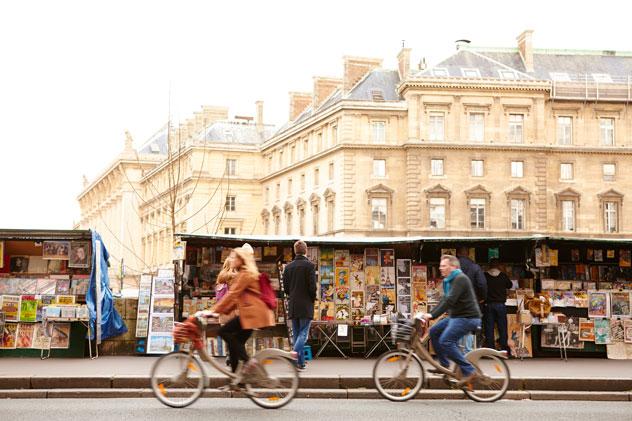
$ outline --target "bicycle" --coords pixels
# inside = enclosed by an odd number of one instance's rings
[[[477,377],[471,382],[462,386],[458,384],[462,377],[458,367],[455,363],[452,368],[444,368],[432,358],[428,349],[429,338],[428,329],[425,321],[414,319],[413,321],[400,319],[395,321],[391,324],[391,332],[392,338],[398,349],[384,353],[375,363],[373,371],[374,382],[377,389],[382,396],[392,401],[403,402],[415,397],[423,386],[425,381],[425,373],[422,361],[429,363],[436,372],[443,375],[443,379],[449,387],[461,389],[467,397],[477,402],[493,402],[502,398],[505,394],[508,388],[510,380],[510,373],[506,362],[507,356],[506,352],[487,348],[478,348],[468,353],[464,356],[476,369]]]
[[[165,405],[176,408],[182,408],[193,404],[202,394],[205,388],[210,388],[210,380],[203,362],[207,363],[228,378],[226,385],[219,389],[242,392],[256,404],[264,409],[278,409],[288,404],[296,395],[299,383],[298,371],[293,353],[275,349],[265,349],[258,352],[248,363],[239,365],[237,370],[234,374],[206,352],[202,332],[203,328],[209,336],[217,336],[220,325],[216,323],[208,323],[204,314],[188,317],[184,323],[174,323],[174,341],[187,350],[174,351],[159,358],[151,369],[151,387],[156,398]]]

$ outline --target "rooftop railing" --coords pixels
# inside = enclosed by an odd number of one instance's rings
[[[632,101],[632,76],[612,77],[607,80],[598,81],[592,75],[586,74],[580,75],[571,75],[568,80],[552,80],[551,98],[558,99],[604,101]]]

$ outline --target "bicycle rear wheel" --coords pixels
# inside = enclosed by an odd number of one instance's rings
[[[264,358],[255,365],[252,372],[246,375],[243,381],[246,385],[246,391],[248,396],[254,403],[263,408],[268,409],[278,409],[288,404],[295,396],[297,392],[299,384],[299,377],[294,362],[280,355],[276,355]]]
[[[479,377],[469,384],[462,388],[467,397],[477,402],[493,402],[502,398],[505,394],[509,386],[510,376],[509,369],[504,359],[493,355],[484,355],[476,362],[476,366]]]
[[[406,350],[394,350],[384,354],[376,361],[373,371],[373,376],[376,388],[382,396],[392,401],[400,402],[409,400],[417,394],[423,385],[425,376],[423,367],[421,361],[414,352]]]
[[[159,401],[168,406],[179,408],[185,407],[195,402],[202,394],[204,387],[205,374],[199,361],[189,354],[184,352],[172,352],[159,358],[154,365],[151,372],[151,386],[154,394]]]

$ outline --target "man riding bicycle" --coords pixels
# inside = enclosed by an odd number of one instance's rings
[[[482,315],[478,305],[474,289],[470,280],[460,269],[460,263],[457,257],[450,255],[442,255],[439,269],[444,279],[443,283],[444,295],[441,301],[433,311],[422,316],[426,320],[435,319],[447,311],[448,317],[437,322],[430,330],[431,341],[437,355],[439,363],[444,367],[448,368],[449,363],[448,358],[456,363],[460,368],[462,376],[459,386],[472,382],[476,377],[476,370],[465,358],[458,346],[458,341],[467,334],[475,331],[480,328]]]

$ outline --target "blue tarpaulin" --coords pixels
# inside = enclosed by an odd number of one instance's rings
[[[97,342],[126,333],[128,330],[123,320],[114,307],[112,292],[109,287],[108,268],[108,263],[109,255],[100,236],[96,231],[92,231],[92,260],[90,282],[86,297],[86,302],[89,310],[92,339],[97,338]],[[97,320],[101,321],[97,324]]]

